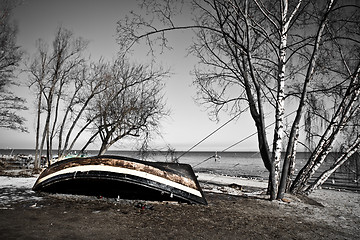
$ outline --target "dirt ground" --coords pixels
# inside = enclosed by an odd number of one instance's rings
[[[209,183],[201,183],[208,202],[208,206],[171,203],[121,200],[115,199],[57,194],[35,193],[28,187],[0,187],[0,239],[359,239],[360,233],[360,214],[358,206],[360,195],[356,193],[330,193],[326,190],[319,192],[312,198],[287,196],[288,202],[270,201],[261,193],[262,189],[247,187],[237,191],[241,194],[228,193],[229,186],[213,185]],[[332,201],[327,198],[335,195],[343,202]],[[349,203],[343,201],[349,199],[346,194],[352,199]]]

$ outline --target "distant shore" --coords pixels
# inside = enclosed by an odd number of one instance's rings
[[[217,161],[213,158],[214,152],[210,151],[195,151],[188,153],[179,160],[180,163],[186,163],[191,165],[196,172],[206,173],[210,173],[263,180],[268,179],[268,173],[264,166],[260,156],[258,152],[245,151],[241,152],[234,152],[218,153],[218,157]],[[29,169],[33,167],[35,150],[31,149],[0,149],[0,171],[2,168]],[[359,167],[349,172],[349,167],[344,166],[345,172],[335,172],[323,185],[324,188],[329,188],[349,190],[357,192],[360,192]],[[147,159],[153,161],[172,161],[172,157],[168,155],[166,151],[148,152]],[[127,151],[122,150],[118,151],[109,151],[108,155],[120,155],[135,158],[140,158],[138,151]],[[297,158],[297,166],[301,166],[304,162],[310,153],[308,152],[299,152]],[[42,166],[46,168],[46,162],[44,157],[42,161]],[[89,155],[96,155],[98,151],[88,152]],[[176,152],[175,157],[181,156],[182,152]],[[315,180],[319,173],[316,174],[311,181]],[[328,167],[323,166],[323,170]]]

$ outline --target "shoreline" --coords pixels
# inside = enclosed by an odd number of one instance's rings
[[[239,235],[244,239],[357,239],[360,233],[360,194],[358,193],[320,189],[315,191],[308,197],[285,195],[286,201],[269,201],[268,196],[264,194],[266,182],[257,180],[203,173],[196,173],[201,186],[208,202],[208,206],[161,202],[156,202],[129,200],[120,200],[87,196],[39,193],[31,190],[37,178],[38,174],[31,174],[26,177],[15,174],[11,176],[0,176],[0,239],[19,238],[26,238],[39,239],[69,236],[82,239],[93,238],[95,233],[97,239],[105,239],[118,238],[119,234],[127,239],[167,239],[171,238],[196,239],[239,239]],[[138,205],[146,207],[139,209]]]
[[[229,166],[229,161],[234,161],[235,157],[233,156],[223,156],[223,158],[218,161],[209,161],[206,166],[199,167],[190,157],[184,161],[179,162],[190,164],[195,172],[204,175],[214,174],[224,176],[230,176],[247,179],[251,179],[267,182],[268,175],[264,169],[261,162],[257,162],[258,158],[256,156],[253,160],[254,152],[248,151],[244,151],[240,152],[229,152],[225,154],[234,154],[241,159],[234,165],[237,166],[236,172],[233,168],[231,164]],[[356,192],[360,192],[360,186],[357,179],[352,175],[347,178],[341,173],[334,173],[322,186],[323,189],[339,189],[342,191],[346,190]],[[11,169],[22,169],[24,170],[33,168],[34,163],[34,156],[25,154],[21,155],[0,155],[0,170]],[[157,153],[153,160],[160,161],[168,161],[165,155],[165,151],[161,153]],[[202,158],[203,151],[189,153],[195,159]],[[136,157],[131,155],[136,151],[121,151],[129,153],[127,157]],[[234,153],[250,153],[241,156]],[[316,174],[310,181],[314,181],[317,176]],[[45,165],[44,160],[41,164]]]

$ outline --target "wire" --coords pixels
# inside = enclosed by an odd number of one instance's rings
[[[215,156],[210,156],[212,157],[208,157],[208,158],[193,166],[193,168],[198,167],[196,166],[200,165],[205,162],[213,158]]]
[[[243,142],[248,139],[257,134],[257,131],[253,133],[237,142],[233,144],[221,151],[221,153],[226,151],[235,146]],[[194,167],[199,166],[199,165],[204,163],[213,158],[213,156],[210,157],[195,165],[194,166]],[[289,117],[291,115],[296,112],[296,110],[288,114],[283,118],[285,118]],[[274,122],[270,124],[265,127],[265,129],[266,129],[275,124],[275,122]],[[185,155],[186,154],[182,154],[181,156]],[[190,151],[185,152],[187,153]]]
[[[185,152],[181,154],[178,158],[176,158],[177,161],[186,154],[199,145],[207,139],[218,131],[232,121],[242,113],[241,111],[240,113],[239,113],[230,119],[222,125],[208,135],[197,143],[190,148]]]

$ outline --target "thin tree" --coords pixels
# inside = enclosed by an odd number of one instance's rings
[[[353,118],[357,118],[360,107],[359,101],[360,87],[359,77],[360,71],[360,63],[354,72],[349,77],[349,82],[347,87],[344,91],[344,95],[339,104],[335,106],[336,110],[326,125],[327,126],[325,130],[321,135],[317,145],[306,164],[300,171],[291,187],[292,192],[300,193],[302,192],[309,193],[316,187],[307,188],[307,184],[309,180],[326,159],[326,157],[333,147],[338,136],[348,128],[351,124],[349,125]],[[336,169],[347,160],[359,148],[357,137],[351,145],[347,148],[347,153],[340,157],[336,165]],[[356,136],[358,133],[358,125],[356,125],[355,131],[351,133]],[[346,82],[342,83],[346,85]]]
[[[0,128],[4,128],[23,131],[21,132],[27,132],[27,128],[24,125],[25,119],[18,114],[18,110],[27,110],[27,106],[24,106],[25,100],[15,95],[9,88],[15,85],[19,85],[14,79],[16,70],[19,66],[23,53],[20,48],[16,43],[17,28],[16,24],[11,21],[11,13],[16,4],[16,3],[8,1],[3,1],[0,5]]]
[[[60,27],[56,32],[51,51],[49,49],[48,45],[40,39],[37,44],[38,46],[38,52],[33,59],[29,69],[30,77],[30,86],[36,88],[38,99],[37,124],[36,145],[36,151],[41,153],[45,143],[46,143],[46,155],[48,162],[52,157],[52,142],[55,135],[57,121],[59,116],[60,106],[60,100],[64,95],[65,86],[67,86],[71,77],[72,72],[77,69],[76,67],[84,61],[82,54],[88,43],[80,38],[75,39],[70,31]],[[44,109],[46,114],[41,142],[39,147],[40,128],[41,109]]]
[[[59,127],[58,138],[58,156],[63,157],[70,153],[79,138],[98,117],[98,115],[87,116],[87,112],[91,105],[92,101],[94,101],[96,96],[106,89],[103,79],[108,65],[101,60],[96,63],[91,63],[89,67],[85,64],[80,65],[79,71],[75,71],[76,75],[72,78],[73,80],[66,98],[63,117]],[[80,125],[83,126],[79,129],[76,127]]]

